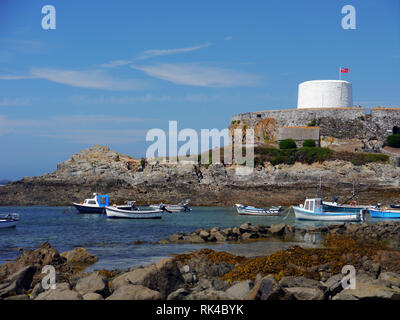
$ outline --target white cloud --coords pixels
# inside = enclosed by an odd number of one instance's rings
[[[232,36],[228,36],[223,39],[227,41],[234,39],[233,38]]]
[[[109,90],[122,91],[139,90],[144,89],[143,81],[129,79],[123,80],[114,79],[105,74],[101,71],[97,70],[81,71],[66,70],[46,68],[33,68],[30,72],[33,77],[44,79],[54,82],[68,85],[76,87]]]
[[[221,68],[202,66],[198,64],[188,63],[186,64],[161,64],[145,66],[130,66],[134,69],[142,71],[151,76],[160,79],[183,85],[207,87],[226,87],[253,86],[259,84],[261,79],[260,76],[233,70]]]
[[[31,103],[30,99],[26,98],[0,98],[0,106],[23,106],[28,105]]]
[[[141,96],[123,96],[119,97],[113,96],[105,96],[103,95],[95,97],[91,96],[85,96],[81,95],[77,96],[71,96],[69,99],[70,102],[74,104],[83,104],[88,105],[86,104],[101,105],[121,105],[143,103],[171,101],[171,97],[166,95],[160,96],[154,96],[150,94],[146,94]]]
[[[183,48],[167,49],[158,49],[146,50],[143,55],[137,58],[138,60],[142,60],[157,56],[170,55],[172,54],[183,53],[199,50],[208,47],[212,45],[213,44],[208,42],[203,44],[190,47]]]
[[[76,87],[117,91],[126,91],[143,90],[146,86],[142,80],[128,79],[124,80],[112,78],[100,70],[93,70],[81,71],[60,69],[48,68],[32,68],[27,75],[0,75],[0,80],[10,80],[33,79],[44,79],[53,82],[72,86]]]
[[[148,123],[152,121],[157,121],[157,119],[145,119],[133,117],[123,117],[103,115],[80,115],[58,116],[38,120],[26,119],[10,119],[0,115],[0,134],[19,134],[51,138],[65,141],[69,143],[86,144],[124,144],[144,140],[147,130],[141,129],[130,129],[133,127],[137,128],[139,123]]]
[[[108,68],[113,68],[119,66],[127,65],[133,62],[131,61],[133,60],[116,60],[100,65],[101,67]]]

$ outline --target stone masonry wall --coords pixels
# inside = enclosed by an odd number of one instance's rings
[[[391,134],[394,126],[400,127],[400,108],[375,108],[371,109],[371,114],[367,114],[364,107],[353,107],[349,108],[325,108],[274,110],[244,113],[233,116],[230,129],[241,127],[258,129],[257,124],[268,119],[272,119],[276,121],[276,131],[279,127],[300,126],[307,126],[311,124],[320,127],[320,131],[321,137],[332,137],[340,139],[359,139],[365,141],[371,141],[375,140],[382,143],[389,134]],[[255,137],[263,137],[263,132],[256,132]],[[255,143],[260,143],[267,142],[260,138]]]

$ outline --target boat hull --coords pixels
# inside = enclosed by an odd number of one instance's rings
[[[369,209],[370,216],[374,218],[378,218],[395,219],[399,219],[400,217],[400,210],[392,210],[374,209]]]
[[[192,210],[191,208],[178,205],[165,205],[165,209],[169,211],[174,213],[185,212],[190,212]],[[160,209],[160,206],[162,205],[150,205],[150,207],[156,209]]]
[[[0,220],[0,229],[7,228],[13,228],[17,226],[15,225],[17,225],[19,221],[15,220],[8,221],[6,220]]]
[[[243,215],[262,216],[276,216],[280,215],[280,209],[262,209],[253,207],[245,206],[237,203],[236,208],[239,215]]]
[[[73,202],[74,207],[78,210],[79,213],[84,214],[104,214],[105,210],[105,208],[104,207],[88,206],[80,204],[74,203]]]
[[[122,210],[117,208],[111,207],[106,207],[106,214],[108,218],[115,219],[158,219],[162,218],[163,211],[161,210],[138,210],[134,211],[130,210]]]
[[[363,220],[363,215],[360,210],[358,213],[346,212],[312,212],[304,209],[300,207],[294,207],[293,208],[295,212],[296,219],[301,220],[324,221],[349,221],[358,222]]]
[[[357,213],[364,209],[368,208],[368,206],[360,206],[340,205],[334,205],[324,202],[323,205],[323,210],[329,212],[346,212]]]

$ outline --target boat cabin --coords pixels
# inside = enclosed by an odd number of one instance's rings
[[[302,203],[300,206],[301,207],[306,210],[313,212],[322,212],[323,210],[322,203],[322,199],[320,198],[315,198],[311,199],[306,199],[303,207]]]
[[[90,199],[85,199],[83,204],[86,205],[94,206],[103,207],[109,206],[109,196],[107,195],[97,195],[97,193],[94,193],[93,195],[94,197]]]

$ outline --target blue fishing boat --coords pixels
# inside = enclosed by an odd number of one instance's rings
[[[378,205],[374,208],[368,209],[371,217],[374,218],[381,218],[392,219],[396,219],[400,218],[400,209],[395,209],[391,208],[391,209],[384,208],[380,208],[380,206]]]

